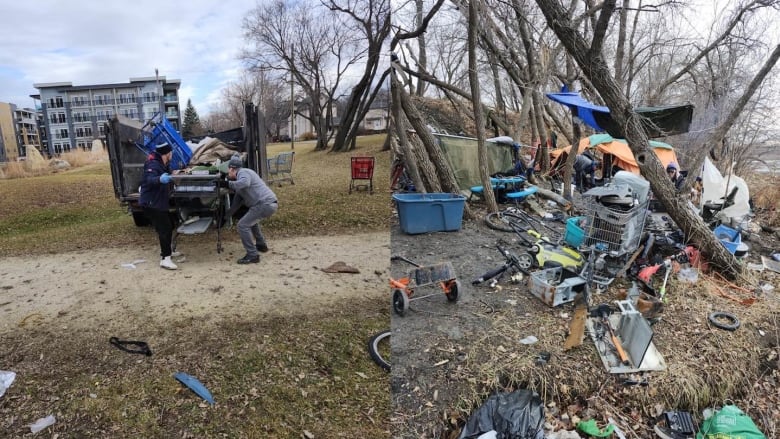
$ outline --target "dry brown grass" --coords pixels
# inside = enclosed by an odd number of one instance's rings
[[[561,423],[555,427],[572,429],[575,425],[562,423],[560,415],[568,412],[569,419],[613,416],[642,437],[654,437],[642,420],[655,418],[662,411],[676,409],[699,415],[704,408],[722,405],[725,399],[733,400],[754,419],[762,430],[769,433],[768,437],[777,432],[778,424],[771,413],[780,414],[780,410],[766,406],[763,384],[777,382],[780,372],[772,361],[778,349],[780,301],[773,297],[765,297],[749,307],[714,294],[714,287],[702,277],[692,288],[670,277],[669,300],[659,322],[654,327],[654,341],[667,365],[666,371],[647,374],[648,387],[626,386],[622,383],[629,376],[608,374],[588,335],[580,347],[564,352],[562,348],[568,329],[569,317],[562,317],[563,310],[548,308],[519,287],[509,296],[530,305],[529,312],[519,318],[510,308],[490,314],[490,325],[481,341],[471,344],[469,356],[451,375],[451,380],[469,382],[468,391],[462,394],[455,415],[448,415],[452,428],[456,426],[457,418],[466,419],[493,391],[526,388],[536,391],[547,405],[548,422]],[[741,328],[734,332],[723,331],[709,324],[707,317],[711,311],[729,311],[741,319]],[[618,288],[613,286],[607,293],[595,297],[599,303],[613,303]],[[541,352],[550,352],[551,360],[545,365],[536,364],[536,357]],[[535,345],[522,346],[518,340],[534,334],[539,340]],[[768,343],[759,344],[759,330],[767,334]],[[443,352],[459,349],[454,345],[436,347]],[[778,275],[766,273],[762,274],[776,283]]]
[[[776,176],[767,174],[752,174],[749,178],[748,184],[750,188],[754,205],[761,217],[762,223],[771,227],[775,227],[780,226],[780,213],[778,213],[778,203],[780,203],[780,176]]]

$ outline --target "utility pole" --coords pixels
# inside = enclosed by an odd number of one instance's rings
[[[291,99],[290,97],[291,113],[290,117],[291,119],[291,127],[290,131],[291,143],[291,150],[294,150],[295,139],[295,116],[294,93],[294,77],[292,69],[292,60],[294,60],[294,44],[291,49],[291,66],[290,73]]]
[[[159,111],[161,115],[161,117],[165,117],[164,112],[163,96],[162,89],[160,83],[159,77],[159,73],[157,68],[155,68],[155,73],[157,88],[159,95],[158,100],[159,98]]]

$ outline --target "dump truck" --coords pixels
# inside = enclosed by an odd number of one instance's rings
[[[211,138],[219,140],[222,156],[211,162],[190,163],[194,153],[177,132],[161,114],[145,123],[117,115],[106,124],[106,141],[115,196],[120,203],[127,208],[136,226],[142,227],[150,224],[139,204],[140,195],[139,191],[145,162],[148,156],[159,144],[166,142],[173,147],[173,155],[170,165],[173,171],[174,188],[171,193],[170,213],[176,227],[176,233],[190,234],[203,233],[212,225],[231,220],[224,215],[229,210],[232,193],[219,185],[217,180],[225,178],[227,162],[232,155],[239,154],[244,160],[245,166],[256,171],[262,176],[267,174],[266,146],[264,132],[262,114],[251,104],[246,107],[248,122],[242,127],[219,133],[209,134]],[[221,251],[219,231],[217,227],[217,250]]]

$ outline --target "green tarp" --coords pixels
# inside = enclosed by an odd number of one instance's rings
[[[479,173],[477,143],[477,138],[472,138],[438,134],[434,134],[441,148],[446,159],[453,170],[457,182],[461,191],[467,191],[470,187],[482,185]],[[486,142],[488,154],[488,175],[509,170],[513,168],[512,155],[512,149],[511,145],[490,142]]]

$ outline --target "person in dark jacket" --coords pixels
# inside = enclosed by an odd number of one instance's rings
[[[680,171],[678,166],[675,162],[670,162],[666,168],[667,174],[673,183],[676,191],[679,192],[683,186],[685,178],[685,174]]]
[[[157,146],[154,152],[149,155],[144,165],[140,189],[140,198],[139,202],[158,235],[161,256],[160,267],[171,270],[177,270],[177,265],[171,260],[172,252],[173,224],[169,212],[170,206],[169,202],[172,177],[171,178],[169,164],[173,155],[171,145],[164,143]]]
[[[589,154],[577,154],[573,167],[575,175],[575,184],[579,192],[581,193],[595,186],[595,172],[600,163]]]

